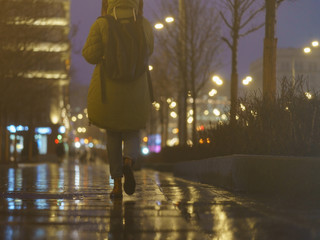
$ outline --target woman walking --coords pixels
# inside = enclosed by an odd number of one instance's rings
[[[116,80],[103,74],[103,60],[108,57],[108,40],[112,31],[110,31],[111,25],[106,17],[99,17],[92,26],[88,37],[83,49],[82,53],[87,62],[91,64],[96,64],[90,84],[88,96],[88,111],[89,119],[93,124],[106,129],[107,135],[107,150],[111,176],[114,180],[114,187],[110,195],[111,198],[122,198],[122,177],[124,176],[124,190],[129,196],[135,192],[135,181],[132,167],[134,163],[140,155],[140,130],[144,128],[149,114],[151,93],[149,90],[148,75],[146,70],[136,78],[126,81],[122,81]],[[143,17],[143,0],[102,0],[102,16],[111,16],[117,21],[123,24],[137,21],[141,19],[145,38],[144,43],[150,57],[153,50],[153,36],[151,24]],[[115,41],[124,40],[115,38]]]

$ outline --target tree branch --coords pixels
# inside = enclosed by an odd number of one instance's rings
[[[223,41],[227,44],[230,49],[232,49],[232,45],[228,39],[224,37],[221,38],[222,40]]]
[[[243,24],[240,24],[240,29],[244,28],[257,14],[264,10],[265,7],[264,6],[260,8],[254,12],[249,16],[247,20],[245,20]]]
[[[259,25],[250,29],[244,33],[243,34],[239,34],[240,37],[246,36],[247,35],[255,31],[256,31],[261,28],[266,24],[264,23],[263,23]]]
[[[223,21],[227,26],[228,28],[232,29],[232,26],[227,20],[221,11],[219,13]]]

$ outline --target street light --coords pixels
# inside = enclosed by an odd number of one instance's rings
[[[249,85],[252,81],[253,80],[251,76],[247,76],[245,79],[243,79],[242,83],[244,83],[242,84],[246,86]]]
[[[212,77],[212,81],[218,85],[219,86],[221,86],[223,84],[223,80],[218,76],[216,75]]]
[[[318,47],[319,46],[319,42],[317,41],[313,41],[312,44],[313,47]]]
[[[153,105],[156,111],[159,111],[160,109],[160,103],[156,102],[154,103],[153,104]]]
[[[193,118],[191,115],[190,117],[188,117],[187,121],[190,125],[192,123],[194,119]]]
[[[175,119],[176,117],[177,119],[177,113],[172,111],[170,114],[171,117]]]
[[[155,29],[160,30],[164,28],[164,25],[161,23],[157,23],[154,25]]]
[[[159,22],[155,24],[154,27],[156,30],[162,30],[164,28],[164,24],[160,22]],[[170,24],[171,23],[172,23],[176,20],[172,17],[170,16],[165,18],[165,22]]]
[[[209,93],[209,96],[213,97],[214,96],[217,94],[217,90],[216,89],[212,89]]]
[[[177,103],[173,101],[172,101],[169,106],[171,109],[175,108],[177,105]]]
[[[303,51],[305,51],[303,52],[307,54],[311,53],[311,48],[309,47],[305,47]]]
[[[170,16],[171,17],[168,17],[164,20],[168,23],[170,23],[174,22],[175,19],[174,18]]]
[[[313,41],[312,43],[311,41],[311,46],[315,48],[319,47],[319,41]],[[306,47],[303,49],[304,53],[308,54],[311,53],[312,49],[311,51],[311,47]]]
[[[219,109],[215,108],[213,111],[213,114],[218,117],[218,115],[219,117],[221,113]]]
[[[293,57],[291,65],[292,65],[291,68],[292,73],[293,83],[295,82],[295,74],[296,76],[295,67],[295,58]],[[305,47],[304,49],[303,47],[303,52],[307,55],[311,54],[312,50],[311,47]],[[319,46],[319,42],[315,40],[316,41],[311,42],[312,47],[317,48]]]

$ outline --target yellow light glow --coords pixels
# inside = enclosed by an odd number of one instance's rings
[[[58,116],[53,114],[53,115],[50,116],[52,124],[53,123],[54,124],[58,124],[59,120],[59,117]]]
[[[74,122],[77,120],[77,117],[74,116],[70,119]]]
[[[38,52],[64,52],[68,50],[69,50],[69,45],[66,43],[56,43],[58,44],[52,43],[30,43],[25,46],[21,46],[20,49],[21,50],[31,51]]]
[[[312,94],[309,92],[305,92],[306,97],[310,100],[311,98],[312,100]]]
[[[153,70],[153,66],[151,65],[149,65],[149,71],[152,71]]]
[[[179,133],[179,129],[178,128],[174,128],[172,131],[173,134],[178,134]]]
[[[193,117],[190,116],[187,120],[187,121],[190,125],[193,121],[194,120]]]
[[[255,111],[251,110],[251,112],[252,116],[257,117],[258,113]]]
[[[213,112],[214,115],[216,116],[220,116],[221,113],[218,109],[214,109]]]
[[[54,72],[50,71],[28,71],[30,72],[23,73],[19,73],[19,76],[21,76],[25,78],[36,78],[53,79],[67,79],[68,75],[63,72],[57,72],[59,71]]]
[[[160,104],[156,102],[156,103],[153,104],[154,108],[155,106],[156,111],[159,111],[160,109]]]
[[[304,47],[304,53],[308,54],[311,53],[311,48],[310,47],[306,47],[305,49]]]
[[[173,101],[172,101],[169,106],[171,109],[175,108],[177,105],[177,103]]]
[[[77,118],[78,116],[78,119],[82,120],[80,119],[83,119],[83,115],[82,114],[78,114]]]
[[[143,142],[146,142],[144,143],[148,142],[148,137],[145,136],[143,139]]]
[[[209,96],[213,97],[214,96],[217,94],[217,90],[216,89],[212,89],[209,93]]]
[[[318,47],[319,46],[319,42],[317,41],[313,41],[312,44],[313,47]]]
[[[248,76],[246,77],[247,81],[252,82],[252,77],[250,76]]]
[[[171,112],[170,115],[172,118],[177,118],[177,113],[175,112]]]
[[[192,109],[191,110],[190,109],[188,113],[190,114],[188,115],[193,115],[193,113],[194,113]]]
[[[249,82],[244,79],[242,82],[244,86],[245,84],[246,86],[249,85]]]
[[[218,76],[216,75],[212,77],[212,81],[218,85],[221,86],[223,84],[223,80]]]
[[[246,86],[250,84],[252,82],[253,78],[251,76],[247,76],[246,78],[242,80],[243,85],[247,85]]]
[[[179,139],[177,138],[174,138],[167,140],[167,145],[170,146],[174,146],[179,144]]]
[[[28,19],[25,19],[18,17],[13,20],[14,21],[9,21],[9,24],[21,25],[25,25],[44,26],[67,26],[69,25],[69,21],[67,19],[61,18],[42,18],[36,19],[32,18]]]
[[[155,29],[159,30],[163,29],[164,25],[162,23],[158,23],[154,25]]]
[[[204,115],[207,115],[205,116],[209,115],[209,111],[207,110],[205,110],[204,113]]]
[[[242,111],[245,111],[246,109],[246,107],[241,103],[240,102],[240,107]]]
[[[170,23],[174,22],[175,19],[174,18],[170,16],[171,17],[168,17],[164,20],[168,23]]]

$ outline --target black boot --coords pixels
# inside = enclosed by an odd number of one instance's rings
[[[125,190],[126,194],[131,195],[135,192],[136,183],[135,181],[133,172],[132,167],[133,163],[132,159],[126,158],[124,160],[123,166],[124,182],[124,192]]]

